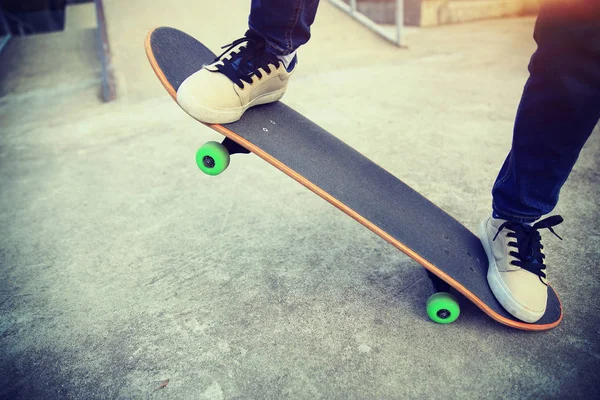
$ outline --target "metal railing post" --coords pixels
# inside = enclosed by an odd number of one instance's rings
[[[396,5],[395,20],[396,28],[395,35],[384,29],[376,23],[374,21],[357,10],[357,0],[349,0],[349,4],[341,0],[329,0],[329,2],[352,17],[371,30],[388,40],[394,43],[398,46],[403,46],[403,35],[404,15],[403,0],[396,0]]]
[[[103,98],[105,102],[109,102],[115,100],[117,94],[116,91],[116,82],[110,49],[106,24],[106,22],[102,0],[95,0],[96,11],[98,30],[98,42],[101,60],[102,60],[102,88]]]
[[[396,0],[396,18],[395,16],[396,22],[396,44],[400,46],[402,45],[403,36],[404,18],[404,0]]]
[[[356,12],[357,8],[357,0],[350,0],[351,9],[353,13]]]

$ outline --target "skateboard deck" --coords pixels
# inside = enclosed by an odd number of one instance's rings
[[[281,102],[250,108],[239,121],[225,125],[205,124],[260,157],[341,210],[419,263],[434,275],[447,283],[496,321],[513,328],[532,331],[541,331],[555,328],[562,320],[562,307],[556,292],[548,285],[548,306],[545,314],[536,324],[525,323],[511,316],[498,302],[489,288],[486,277],[488,262],[486,254],[478,238],[454,218],[394,176],[308,119]],[[173,28],[159,27],[150,31],[146,37],[145,48],[151,65],[163,85],[175,101],[178,87],[186,78],[214,60],[216,55],[193,37]]]

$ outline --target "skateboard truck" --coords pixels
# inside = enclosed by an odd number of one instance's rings
[[[199,168],[205,173],[212,176],[220,174],[228,167],[230,160],[230,155],[235,154],[247,154],[251,152],[226,136],[225,139],[220,143],[212,141],[206,143],[196,152],[196,162]]]
[[[236,142],[232,140],[227,137],[226,136],[222,142],[222,145],[227,149],[230,155],[235,154],[248,154],[251,152]]]
[[[432,282],[436,293],[429,297],[426,304],[426,310],[429,317],[434,322],[442,324],[448,324],[453,322],[460,316],[460,307],[456,298],[456,297],[449,293],[450,285],[429,271],[427,271],[428,275]]]

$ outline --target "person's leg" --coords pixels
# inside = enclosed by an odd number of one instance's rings
[[[306,44],[310,38],[310,27],[314,22],[317,10],[319,4],[319,0],[253,0],[249,20],[249,29],[259,34],[265,38],[268,44],[269,48],[274,54],[283,55],[291,54],[302,45]]]
[[[529,64],[530,76],[525,86],[515,121],[512,147],[500,171],[493,189],[493,208],[495,216],[502,219],[530,223],[551,212],[558,202],[559,192],[569,175],[583,146],[600,118],[600,2],[583,0],[574,2],[568,0],[563,3],[542,3],[534,34],[538,47]],[[596,3],[596,7],[582,8],[577,7],[582,1],[586,3]]]
[[[493,188],[493,216],[483,221],[480,227],[480,237],[489,259],[488,282],[499,302],[513,315],[527,322],[535,322],[543,316],[546,308],[548,290],[545,260],[539,230],[552,227],[563,221],[559,215],[529,225],[553,210],[558,201],[559,192],[577,159],[582,148],[600,118],[600,1],[568,0],[561,2],[543,0],[534,33],[538,47],[529,64],[530,76],[525,86],[515,121],[512,147]]]

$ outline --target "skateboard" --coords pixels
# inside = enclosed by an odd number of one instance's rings
[[[563,316],[561,302],[552,287],[548,285],[548,303],[545,315],[536,323],[525,323],[511,316],[497,301],[489,288],[486,277],[488,262],[486,254],[478,237],[447,213],[397,178],[337,138],[280,101],[250,108],[239,121],[228,124],[204,124],[225,136],[223,142],[209,142],[200,148],[196,155],[196,162],[202,171],[216,176],[229,166],[231,153],[253,153],[332,204],[423,266],[431,276],[436,292],[426,302],[427,315],[437,323],[451,323],[460,315],[460,306],[450,287],[473,303],[495,321],[513,328],[531,331],[550,330],[559,324]],[[152,68],[171,97],[176,100],[178,87],[186,78],[214,60],[217,56],[197,40],[182,31],[168,27],[157,27],[148,32],[145,42],[145,49]]]

